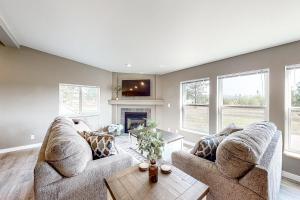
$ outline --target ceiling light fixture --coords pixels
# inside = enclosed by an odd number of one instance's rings
[[[129,68],[133,66],[130,64],[126,64],[126,68],[127,66]]]

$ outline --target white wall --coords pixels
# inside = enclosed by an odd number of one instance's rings
[[[195,67],[167,74],[160,77],[162,82],[162,95],[166,103],[163,110],[163,129],[171,128],[173,130],[180,129],[180,82],[183,81],[208,77],[210,78],[210,109],[209,113],[210,127],[210,133],[215,133],[217,125],[217,76],[259,69],[270,68],[270,78],[269,107],[269,119],[275,123],[280,130],[285,134],[285,126],[284,122],[285,118],[284,107],[284,102],[285,70],[285,66],[288,65],[300,63],[300,42],[296,42],[247,54]],[[283,157],[283,167],[285,171],[300,175],[300,160],[286,156]],[[195,142],[202,136],[190,132],[180,131],[185,137],[185,139]],[[171,104],[171,108],[166,107],[169,102]]]
[[[5,148],[24,145],[41,142],[51,121],[58,115],[59,107],[59,83],[66,83],[99,86],[101,91],[100,106],[101,115],[100,116],[100,126],[104,126],[111,123],[111,106],[106,102],[111,98],[112,78],[112,73],[107,71],[62,58],[23,47],[19,49],[0,46],[0,148]],[[35,134],[35,140],[30,139],[31,134]]]

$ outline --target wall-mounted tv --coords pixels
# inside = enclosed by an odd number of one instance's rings
[[[150,96],[150,80],[122,80],[122,96]]]

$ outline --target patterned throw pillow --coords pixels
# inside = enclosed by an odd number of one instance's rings
[[[112,155],[116,154],[116,149],[114,146],[114,136],[106,134],[95,134],[94,132],[90,132],[84,131],[79,133],[88,143],[92,149],[93,157],[94,160],[97,159],[106,157]]]
[[[242,129],[237,127],[233,124],[231,124],[228,126],[219,133],[214,135],[208,136],[203,138],[197,143],[191,152],[193,154],[202,158],[204,158],[211,161],[215,161],[216,159],[216,151],[218,146],[223,140],[226,137],[232,133],[238,131],[242,130]]]

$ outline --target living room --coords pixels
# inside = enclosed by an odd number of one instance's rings
[[[191,1],[92,1],[53,1],[45,2],[34,0],[23,2],[12,0],[0,0],[0,155],[0,199],[216,199],[300,199],[300,52],[299,2],[293,0],[273,2],[268,0],[245,2],[232,0],[227,2]]]

